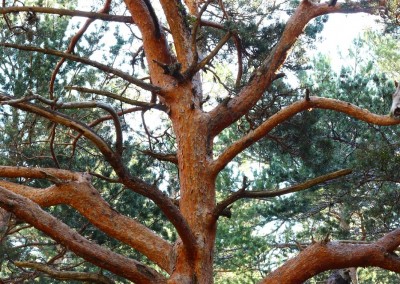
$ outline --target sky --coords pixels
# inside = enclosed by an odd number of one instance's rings
[[[329,15],[329,18],[322,33],[322,41],[316,44],[316,50],[331,57],[332,61],[331,62],[340,65],[344,62],[339,53],[346,55],[354,39],[363,34],[364,31],[371,29],[377,29],[381,26],[376,21],[377,17],[362,13],[352,14],[347,15],[343,14],[333,14]]]

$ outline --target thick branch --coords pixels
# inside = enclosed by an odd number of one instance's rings
[[[189,26],[186,13],[184,8],[179,0],[161,0],[160,2],[164,11],[174,42],[174,48],[175,46],[178,61],[182,64],[183,69],[186,69],[191,62],[193,58],[192,51],[190,47],[190,33]]]
[[[400,124],[400,120],[398,120],[386,115],[380,115],[374,114],[366,110],[346,102],[334,99],[324,98],[312,96],[309,100],[304,100],[298,101],[284,108],[273,115],[253,131],[252,131],[228,147],[212,164],[212,171],[216,174],[220,171],[236,156],[245,149],[252,145],[257,141],[266,136],[270,131],[283,122],[292,117],[299,112],[313,108],[328,109],[344,113],[357,119],[376,125],[386,126]]]
[[[367,267],[371,266],[378,267],[395,272],[400,273],[400,258],[392,252],[400,245],[400,229],[397,229],[371,244],[351,244],[332,242],[318,242],[308,247],[304,250],[296,257],[288,261],[282,266],[270,274],[260,282],[265,284],[292,283],[302,283],[313,276],[324,271],[349,267]]]
[[[101,20],[125,23],[133,23],[132,18],[128,16],[111,15],[107,14],[92,12],[81,11],[77,10],[59,9],[44,7],[20,6],[14,6],[10,7],[4,7],[0,8],[0,14],[5,14],[19,12],[29,12],[27,11],[38,13],[52,14],[56,14],[62,16],[70,16],[74,17],[75,16]]]
[[[110,236],[130,246],[146,256],[155,263],[168,272],[170,272],[170,256],[172,252],[172,246],[146,227],[135,221],[113,210],[110,206],[90,184],[88,181],[83,179],[79,182],[68,182],[52,186],[46,189],[38,189],[22,185],[0,180],[0,186],[6,188],[11,191],[28,198],[42,207],[48,207],[60,204],[66,204],[71,206],[88,219],[91,223]]]
[[[210,125],[211,135],[215,136],[228,126],[245,114],[254,106],[275,79],[276,74],[283,64],[297,40],[310,20],[318,16],[330,13],[350,13],[365,12],[366,9],[358,6],[342,9],[340,4],[330,8],[327,3],[319,4],[307,0],[303,0],[294,13],[289,19],[278,43],[268,56],[254,73],[247,85],[243,87],[238,96],[234,97],[226,104],[222,103],[210,112],[213,121]]]
[[[19,267],[28,268],[32,268],[36,270],[47,274],[53,278],[60,280],[81,281],[86,281],[92,283],[96,283],[111,284],[115,282],[105,276],[100,274],[84,272],[66,271],[61,271],[54,268],[48,265],[40,263],[33,262],[29,262],[15,261],[14,264]]]
[[[123,182],[125,186],[138,193],[148,197],[153,200],[156,204],[163,212],[173,225],[177,231],[186,249],[192,258],[197,252],[197,246],[196,239],[186,220],[182,215],[178,207],[174,204],[172,200],[167,197],[164,193],[157,189],[153,186],[150,186],[144,182],[134,177],[127,176],[123,178]]]
[[[55,240],[63,244],[69,249],[86,260],[96,265],[135,282],[142,283],[165,283],[166,281],[162,275],[141,263],[115,253],[108,249],[104,248],[89,241],[80,235],[65,224],[41,209],[39,206],[27,198],[14,193],[0,186],[0,206],[36,228],[42,231]]]
[[[91,60],[87,58],[80,57],[75,55],[51,49],[44,49],[33,46],[13,44],[9,43],[3,43],[5,42],[1,43],[0,42],[0,46],[22,50],[34,52],[38,52],[51,55],[57,56],[68,59],[73,61],[82,63],[90,66],[95,67],[105,72],[113,74],[127,81],[128,82],[138,86],[146,90],[156,92],[160,90],[159,88],[151,84],[145,82],[117,69],[108,66],[99,62]]]
[[[234,193],[226,199],[218,204],[215,209],[214,214],[216,220],[221,214],[222,214],[223,210],[236,201],[240,199],[247,198],[270,198],[286,194],[300,191],[308,189],[314,186],[330,180],[336,179],[349,174],[353,171],[350,169],[345,169],[337,171],[324,175],[318,177],[296,185],[287,187],[282,189],[267,191],[250,191],[243,189],[238,191]]]
[[[130,12],[134,21],[142,34],[143,43],[143,47],[146,55],[146,59],[148,64],[152,83],[160,87],[164,87],[168,85],[172,85],[176,83],[176,79],[163,73],[163,69],[155,62],[160,62],[167,65],[174,63],[175,60],[173,55],[169,49],[165,35],[161,33],[155,36],[154,32],[158,24],[158,19],[154,19],[146,4],[150,0],[125,0],[126,5]]]
[[[80,132],[97,147],[111,165],[126,187],[140,194],[153,200],[175,227],[184,244],[189,251],[194,253],[196,250],[196,242],[193,234],[184,218],[178,209],[167,196],[156,187],[149,185],[142,180],[131,176],[124,166],[121,163],[120,156],[114,153],[103,139],[101,138],[89,128],[82,124],[77,122],[63,114],[27,103],[14,103],[13,107],[37,114],[50,120],[51,121],[64,125]],[[0,100],[8,99],[11,97],[0,94]]]
[[[0,166],[0,177],[11,178],[18,178],[20,177],[34,179],[47,179],[50,177],[54,177],[61,180],[66,181],[79,181],[82,177],[82,173],[79,173],[66,170],[50,168],[38,168],[18,167],[4,166]]]

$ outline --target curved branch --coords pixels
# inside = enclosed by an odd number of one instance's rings
[[[101,102],[95,101],[89,101],[85,102],[81,102],[61,103],[54,103],[53,105],[61,109],[84,108],[93,108],[97,107],[109,112],[114,122],[116,137],[116,150],[119,155],[121,155],[123,150],[123,138],[121,125],[118,114],[117,113],[112,106],[109,105]]]
[[[57,125],[56,123],[52,123],[51,128],[50,135],[49,146],[51,155],[54,162],[57,168],[61,168],[61,167],[57,158],[57,156],[55,152],[54,146],[54,142],[56,135],[56,131]]]
[[[95,273],[82,272],[68,271],[61,271],[54,268],[48,265],[42,263],[32,262],[19,261],[15,261],[14,264],[18,267],[28,268],[32,268],[36,270],[47,274],[53,278],[61,280],[82,281],[87,281],[91,283],[97,283],[110,284],[115,283],[111,279],[103,275]]]
[[[337,171],[324,175],[318,177],[304,182],[296,185],[287,187],[282,189],[266,191],[265,190],[259,191],[249,191],[245,190],[245,187],[229,196],[228,198],[217,204],[217,205],[214,211],[214,218],[217,219],[227,207],[235,202],[240,199],[247,198],[251,198],[255,199],[262,198],[270,198],[300,191],[308,189],[314,186],[330,180],[336,179],[343,176],[348,175],[352,173],[352,169],[345,169]]]
[[[386,115],[380,115],[374,114],[366,110],[346,102],[334,99],[311,96],[308,100],[304,100],[298,101],[282,109],[273,115],[253,131],[250,132],[235,142],[224,151],[211,165],[213,174],[216,174],[220,171],[238,154],[265,136],[273,129],[280,124],[302,111],[313,108],[328,109],[344,113],[352,117],[372,124],[384,126],[395,125],[400,124],[400,120],[391,117]]]
[[[33,93],[29,96],[20,99],[14,100],[7,100],[0,102],[0,104],[15,104],[15,102],[22,102],[30,100],[36,99],[54,108],[61,109],[87,108],[95,108],[97,107],[109,112],[114,122],[116,135],[116,146],[117,152],[120,156],[122,153],[122,145],[123,141],[121,124],[119,120],[119,116],[112,106],[102,102],[94,101],[72,102],[64,103],[46,99],[39,95]],[[55,126],[53,126],[52,133],[52,139],[54,139],[54,131]],[[57,161],[58,169],[60,167]],[[32,91],[27,91],[30,93]]]
[[[191,48],[193,56],[193,63],[192,61],[190,68],[189,66],[189,70],[194,68],[197,64],[199,55],[198,56],[197,43],[197,36],[198,30],[200,26],[202,14],[205,12],[208,6],[211,2],[211,0],[207,0],[201,8],[198,14],[196,14],[196,21],[193,26],[192,30],[191,39]]]
[[[4,7],[0,8],[0,14],[4,14],[20,12],[29,12],[29,11],[37,13],[52,14],[56,14],[62,16],[72,16],[83,17],[92,19],[97,20],[101,20],[113,22],[129,23],[133,23],[132,17],[126,16],[112,15],[100,13],[75,10],[64,9],[60,9],[44,7],[22,6],[13,6],[11,7]]]
[[[331,13],[357,13],[361,12],[372,11],[355,4],[337,5],[333,7],[328,6],[328,3],[316,3],[306,0],[302,0],[298,7],[288,21],[280,39],[277,44],[255,72],[246,86],[242,88],[238,95],[232,98],[227,105],[222,103],[215,108],[210,112],[211,120],[210,126],[211,136],[214,137],[227,127],[244,115],[254,106],[275,79],[276,74],[283,64],[297,40],[310,20],[318,16]]]
[[[103,116],[95,120],[88,124],[88,126],[92,128],[101,123],[105,121],[113,119],[114,118],[110,115],[106,115],[108,116]],[[143,110],[145,108],[141,107],[133,107],[135,108],[130,108],[122,110],[117,113],[118,116],[122,116],[122,115],[134,112]],[[71,158],[75,152],[76,146],[78,141],[82,136],[83,135],[82,133],[78,133],[74,138],[71,144],[72,145]]]
[[[315,243],[304,250],[297,256],[289,260],[282,266],[274,271],[261,281],[262,284],[295,283],[301,283],[321,272],[333,269],[338,269],[350,267],[366,267],[371,266],[378,267],[395,272],[400,273],[400,258],[392,252],[400,245],[400,229],[396,229],[375,242],[371,244],[352,244],[333,242],[321,242]]]
[[[80,57],[75,55],[51,49],[44,49],[33,46],[15,44],[2,42],[0,46],[9,48],[13,48],[26,51],[38,52],[65,58],[73,61],[85,64],[90,66],[95,67],[104,72],[113,74],[127,81],[128,82],[138,86],[146,90],[154,92],[159,92],[160,88],[136,78],[124,72],[101,63],[91,60],[87,58]]]
[[[55,240],[68,247],[72,251],[86,260],[96,265],[135,282],[142,283],[166,283],[165,278],[153,269],[139,262],[115,253],[110,250],[93,243],[80,235],[65,224],[43,210],[36,204],[27,198],[14,193],[1,186],[0,187],[0,207],[1,207],[14,214],[20,219],[32,225],[36,228],[42,231]]]
[[[22,102],[12,104],[13,107],[30,112],[35,113],[50,120],[71,128],[80,132],[96,146],[113,168],[125,186],[135,192],[153,200],[175,227],[184,244],[191,253],[196,253],[196,241],[194,236],[185,219],[179,210],[167,196],[156,187],[148,184],[142,180],[131,176],[125,167],[121,163],[120,156],[114,153],[105,141],[89,128],[81,123],[70,118],[63,114],[24,102]],[[0,93],[0,101],[8,100],[11,98],[4,94]]]
[[[243,61],[242,46],[242,42],[237,32],[232,32],[232,34],[235,46],[236,46],[238,62],[238,72],[236,78],[235,87],[239,89],[241,81],[242,80],[243,70]],[[202,20],[201,23],[202,26],[207,26],[216,28],[222,30],[226,30],[226,27],[218,23],[213,22],[204,20]]]
[[[95,188],[86,180],[82,178],[80,182],[67,182],[49,187],[45,189],[40,189],[5,181],[0,181],[0,187],[3,187],[15,193],[28,198],[42,207],[48,207],[61,204],[65,204],[74,208],[94,225],[108,235],[128,245],[143,254],[167,272],[171,273],[171,267],[169,258],[172,253],[172,246],[145,226],[136,221],[117,212],[104,200]]]
[[[92,130],[85,125],[65,115],[60,113],[53,110],[43,108],[29,103],[23,102],[18,103],[12,103],[13,107],[33,113],[37,114],[43,117],[48,119],[53,122],[61,124],[65,126],[73,129],[81,133],[97,147],[109,161],[115,155],[107,143]],[[9,96],[2,93],[0,93],[0,101],[9,101],[12,97]]]

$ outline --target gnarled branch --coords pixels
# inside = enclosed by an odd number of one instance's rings
[[[6,181],[0,180],[0,185],[8,190],[30,199],[42,207],[48,207],[60,204],[65,204],[74,208],[94,225],[105,233],[137,250],[169,273],[171,268],[169,258],[172,253],[172,246],[145,226],[132,219],[125,216],[112,209],[111,207],[91,185],[88,181],[83,180],[79,182],[67,182],[49,187],[45,189],[39,189]]]
[[[375,242],[370,244],[352,244],[333,242],[318,242],[311,245],[304,250],[297,256],[289,260],[282,266],[271,273],[259,283],[267,284],[290,283],[301,283],[321,272],[333,269],[338,269],[350,267],[366,267],[371,266],[378,267],[395,272],[400,273],[400,258],[392,252],[400,245],[400,229],[396,229]]]
[[[65,224],[43,210],[35,203],[27,198],[12,192],[1,186],[0,187],[0,206],[36,228],[42,231],[56,241],[61,243],[79,256],[96,265],[135,282],[144,283],[166,283],[165,278],[153,269],[139,262],[115,253],[108,249],[102,247],[89,241],[70,228]]]

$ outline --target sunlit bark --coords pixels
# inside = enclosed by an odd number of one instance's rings
[[[122,161],[123,151],[122,131],[118,121],[119,114],[111,109],[93,102],[84,106],[101,107],[110,113],[117,131],[115,146],[111,145],[93,130],[95,123],[87,125],[49,107],[56,106],[60,109],[70,106],[79,108],[77,104],[59,104],[45,101],[39,97],[16,99],[0,92],[0,102],[23,111],[33,113],[77,132],[93,144],[112,168],[117,176],[115,180],[130,190],[148,198],[156,204],[175,228],[179,236],[175,244],[171,244],[135,220],[115,212],[90,183],[89,175],[59,169],[0,167],[0,177],[15,178],[47,179],[55,185],[44,189],[34,188],[8,181],[0,181],[0,206],[43,232],[89,262],[138,283],[213,284],[213,270],[214,248],[218,218],[229,205],[242,198],[272,197],[303,190],[317,184],[349,174],[351,170],[338,171],[280,190],[256,192],[247,191],[245,182],[241,190],[217,204],[215,182],[217,175],[240,153],[267,135],[270,131],[300,112],[315,108],[332,110],[375,125],[394,125],[400,122],[388,116],[374,114],[343,101],[317,97],[301,99],[269,117],[257,128],[232,143],[214,160],[213,153],[213,140],[218,134],[251,110],[276,78],[280,76],[278,72],[306,26],[315,17],[330,13],[372,12],[352,2],[332,7],[325,3],[319,3],[303,0],[288,21],[280,40],[254,73],[250,80],[230,99],[221,103],[208,113],[202,111],[203,95],[199,73],[233,37],[237,48],[241,47],[236,31],[231,31],[218,24],[206,23],[211,26],[227,32],[210,54],[201,54],[201,60],[196,45],[197,29],[202,26],[201,14],[212,1],[185,0],[186,8],[194,21],[190,24],[180,1],[160,1],[169,26],[169,31],[173,39],[173,48],[168,45],[167,35],[154,11],[150,0],[125,0],[126,6],[132,17],[125,17],[58,9],[32,8],[34,12],[86,17],[93,19],[134,23],[140,32],[149,69],[150,84],[127,73],[92,60],[64,52],[31,46],[0,43],[2,47],[19,49],[31,52],[39,52],[82,63],[114,75],[158,97],[158,102],[153,101],[149,103],[119,98],[115,94],[98,90],[92,92],[145,108],[153,107],[165,111],[169,116],[176,139],[177,154],[144,153],[163,161],[168,161],[177,165],[179,172],[180,194],[179,207],[157,187],[131,175]],[[400,260],[391,253],[400,245],[399,230],[396,230],[372,244],[351,244],[328,242],[320,242],[313,244],[265,278],[261,283],[300,283],[325,270],[354,266],[376,266],[400,273]],[[66,204],[74,208],[102,231],[137,250],[169,275],[164,276],[148,266],[92,243],[40,208],[59,204]],[[0,13],[6,14],[17,11],[29,11],[29,7],[0,8]],[[33,103],[32,99],[38,99],[48,107]],[[58,271],[46,270],[50,274],[61,275]],[[176,66],[175,72],[167,72],[170,66]],[[36,265],[37,270],[48,268]],[[91,91],[86,88],[80,91]]]

